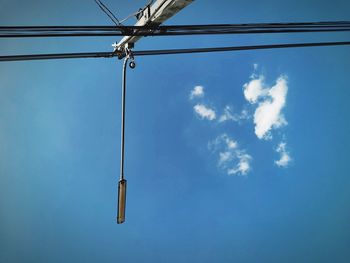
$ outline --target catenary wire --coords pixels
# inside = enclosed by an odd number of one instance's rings
[[[335,28],[325,28],[303,29],[248,29],[250,30],[240,29],[202,30],[184,30],[180,31],[164,30],[162,29],[154,31],[150,29],[140,30],[136,30],[113,31],[95,31],[91,30],[90,32],[85,31],[81,31],[78,29],[73,32],[68,32],[63,30],[60,32],[57,31],[53,32],[46,32],[48,31],[41,32],[27,33],[17,32],[13,33],[3,32],[0,29],[0,38],[24,38],[63,37],[89,37],[132,36],[169,36],[192,35],[210,35],[243,34],[259,34],[302,33],[310,33],[333,32],[346,32],[350,31],[350,25],[349,27]]]
[[[350,26],[350,21],[320,21],[318,22],[302,22],[280,23],[256,23],[234,24],[213,24],[191,25],[184,25],[162,26],[158,28],[174,28],[172,29],[181,28],[198,28],[196,29],[204,28],[231,27],[243,27],[247,28],[252,27],[254,28],[259,27],[259,28],[264,27],[292,27],[301,26],[305,27],[310,26]],[[0,28],[9,29],[52,29],[61,28],[65,29],[76,28],[84,29],[99,28],[103,28],[113,30],[113,29],[126,27],[127,28],[142,28],[139,26],[125,26],[119,25],[117,26],[4,26],[0,27]]]
[[[270,33],[302,33],[325,32],[344,32],[350,30],[350,22],[346,21],[335,21],[331,22],[315,22],[293,23],[272,23],[250,24],[228,24],[206,25],[192,25],[158,26],[71,26],[42,26],[32,27],[24,26],[10,27],[6,26],[0,27],[0,37],[3,38],[53,37],[63,37],[102,36],[167,36],[188,35],[211,34],[247,34]]]
[[[260,45],[244,46],[231,46],[227,47],[205,48],[176,49],[158,50],[133,51],[133,55],[136,56],[165,55],[180,54],[201,53],[218,52],[241,51],[248,50],[274,49],[281,48],[313,47],[330,46],[339,46],[350,45],[350,41],[344,41],[342,42],[327,42],[305,43],[277,44]],[[123,54],[119,52],[91,52],[87,53],[71,53],[49,54],[22,55],[4,56],[0,56],[0,62],[9,61],[19,61],[36,60],[59,59],[87,58],[102,58],[123,57]]]

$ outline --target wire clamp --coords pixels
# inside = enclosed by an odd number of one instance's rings
[[[124,50],[125,56],[125,58],[130,60],[129,65],[130,68],[133,69],[137,66],[136,65],[134,57],[132,50],[132,49],[127,46],[127,48],[126,46]]]

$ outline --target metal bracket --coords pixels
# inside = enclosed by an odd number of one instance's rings
[[[133,61],[134,61],[134,57],[132,53],[132,48],[134,48],[134,43],[127,43],[125,46],[121,47],[120,47],[114,51],[117,55],[118,59],[120,60],[127,57]]]
[[[124,48],[125,58],[130,60],[129,65],[130,68],[133,69],[136,67],[135,59],[133,55],[132,49],[130,48],[129,47],[129,43],[125,49]]]
[[[136,15],[136,19],[139,20],[143,17],[146,19],[148,19],[151,15],[151,4],[149,4],[144,7],[145,8],[139,9],[139,11]]]

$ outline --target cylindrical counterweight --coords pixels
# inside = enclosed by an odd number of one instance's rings
[[[126,199],[126,191],[127,181],[124,179],[123,179],[119,181],[118,186],[118,206],[117,223],[119,224],[123,223],[125,221],[125,217]]]

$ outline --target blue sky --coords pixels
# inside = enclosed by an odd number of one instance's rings
[[[127,211],[126,224],[115,224],[117,185],[119,174],[121,61],[104,59],[66,60],[0,63],[0,262],[349,262],[350,181],[348,169],[350,140],[349,101],[350,47],[324,47],[317,48],[253,51],[229,53],[146,57],[136,58],[137,68],[128,72],[126,154],[125,175],[128,182]],[[196,1],[170,20],[168,24],[188,24],[349,20],[350,1],[207,1]],[[110,25],[109,20],[92,1],[71,0],[53,1],[34,1],[0,0],[0,25]],[[307,35],[213,36],[146,38],[137,44],[136,49],[224,46],[263,43],[349,40],[349,33]],[[117,38],[81,38],[69,39],[0,40],[1,54],[101,51],[109,51]],[[105,2],[121,19],[144,5],[144,1],[106,1]]]

